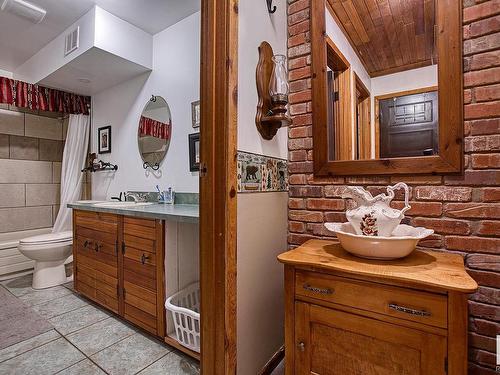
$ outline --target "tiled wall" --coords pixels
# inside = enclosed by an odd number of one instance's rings
[[[495,373],[495,335],[500,333],[500,77],[500,8],[498,0],[464,0],[464,63],[465,163],[466,169],[463,176],[451,176],[381,177],[317,178],[313,176],[312,141],[311,73],[310,64],[311,45],[309,40],[310,0],[289,0],[288,39],[291,88],[290,101],[293,124],[289,129],[289,245],[293,247],[313,238],[331,236],[322,225],[327,221],[345,221],[345,205],[340,195],[346,185],[354,184],[365,186],[374,193],[382,191],[385,185],[403,180],[411,185],[412,208],[408,213],[413,224],[433,228],[437,234],[420,243],[424,247],[463,254],[469,274],[480,284],[479,291],[470,297],[469,305],[470,321],[469,336],[470,374],[485,375]],[[403,202],[396,202],[400,208]]]
[[[50,113],[23,112],[15,107],[0,104],[0,233],[10,232],[41,228],[51,227],[56,217],[60,201],[60,189],[61,167],[67,120],[62,119],[60,114]]]

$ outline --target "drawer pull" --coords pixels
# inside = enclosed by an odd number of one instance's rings
[[[147,256],[143,253],[141,257],[141,263],[144,265],[147,259],[148,260],[149,260],[149,256]]]
[[[431,316],[431,313],[427,311],[423,310],[418,310],[406,307],[391,303],[391,304],[388,305],[389,308],[396,311],[406,313],[412,315],[418,316],[427,317]]]
[[[303,289],[316,293],[322,294],[329,295],[333,294],[333,290],[332,290],[328,288],[320,288],[309,285],[311,284],[306,283],[304,284],[303,285]]]
[[[301,342],[297,344],[297,346],[301,352],[304,352],[305,350],[305,343],[303,342]]]
[[[88,241],[87,239],[84,243],[84,248],[90,248],[88,247],[92,246],[92,241]]]

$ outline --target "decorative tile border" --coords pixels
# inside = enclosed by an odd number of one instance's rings
[[[242,193],[263,192],[284,192],[288,191],[288,171],[287,160],[270,157],[241,151],[238,151],[237,167],[238,169],[238,192]]]

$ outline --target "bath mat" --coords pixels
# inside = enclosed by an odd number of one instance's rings
[[[53,326],[46,320],[35,313],[32,309],[10,293],[4,287],[0,286],[0,350],[53,329]]]

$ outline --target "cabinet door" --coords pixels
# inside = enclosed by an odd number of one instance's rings
[[[446,341],[444,337],[356,315],[301,302],[297,302],[295,306],[296,321],[295,344],[295,374],[336,375],[442,375],[446,373],[445,367],[446,355]]]
[[[165,295],[163,279],[164,262],[163,251],[163,235],[164,227],[161,221],[124,217],[123,228],[123,258],[124,318],[156,335],[164,337],[164,325],[165,317],[163,304]]]
[[[77,291],[116,313],[119,313],[118,264],[117,247],[118,217],[115,215],[92,212],[76,211],[74,215],[74,261],[76,265],[75,280],[75,287]]]

